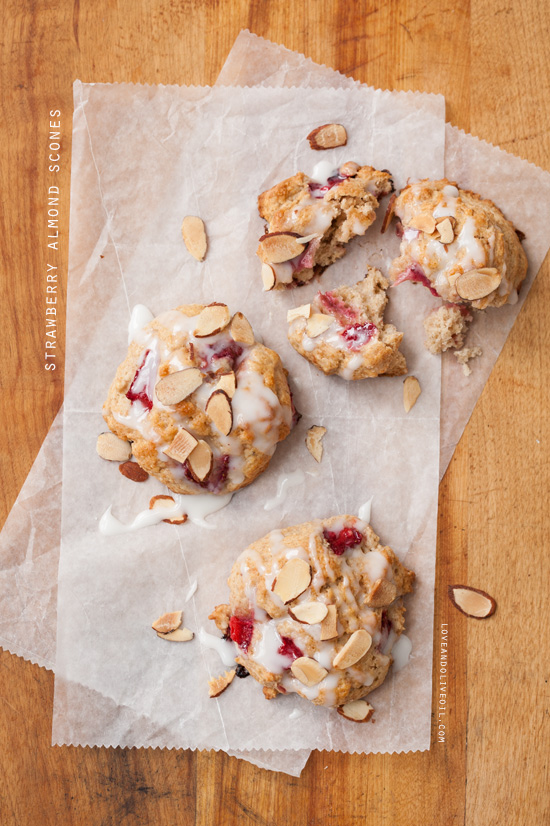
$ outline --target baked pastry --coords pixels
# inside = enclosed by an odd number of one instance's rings
[[[473,319],[465,305],[444,304],[430,313],[423,322],[426,333],[425,346],[433,355],[452,349],[459,349],[463,346],[469,323]]]
[[[463,303],[476,309],[484,309],[490,306],[498,307],[517,301],[518,290],[526,275],[527,261],[519,236],[523,237],[492,202],[472,192],[459,189],[456,184],[445,179],[437,181],[424,180],[405,187],[389,208],[398,217],[397,232],[402,238],[400,255],[391,265],[390,278],[396,285],[408,280],[425,284],[433,294],[453,303]]]
[[[121,438],[131,441],[133,457],[145,471],[158,478],[172,491],[183,494],[215,493],[220,494],[235,491],[251,483],[267,466],[278,442],[288,435],[293,425],[294,410],[285,371],[278,355],[255,340],[251,325],[240,312],[232,316],[225,304],[191,304],[162,314],[146,325],[139,339],[130,345],[127,356],[118,369],[103,409],[103,415],[111,431]]]
[[[387,301],[386,289],[389,283],[376,268],[368,268],[367,275],[353,287],[346,286],[324,293],[319,291],[311,303],[289,311],[287,316],[289,323],[288,338],[294,349],[327,375],[336,374],[347,380],[358,380],[383,374],[392,376],[405,374],[407,370],[405,358],[398,348],[404,335],[392,325],[384,323],[383,316]]]
[[[323,272],[325,268],[345,254],[347,244],[353,237],[362,235],[375,220],[380,197],[393,191],[393,183],[389,172],[376,170],[369,166],[362,166],[348,161],[321,181],[315,181],[300,172],[259,195],[258,206],[260,215],[266,222],[266,234],[260,238],[257,254],[263,263],[262,274],[265,289],[281,289],[304,284]]]
[[[328,706],[342,706],[366,696],[383,682],[392,662],[391,648],[404,629],[404,608],[401,597],[412,590],[414,574],[403,566],[389,547],[382,546],[370,526],[356,517],[344,515],[274,531],[254,543],[238,557],[229,576],[230,604],[217,606],[211,615],[220,630],[235,643],[238,654],[236,661],[261,683],[266,697],[295,692],[316,704]]]

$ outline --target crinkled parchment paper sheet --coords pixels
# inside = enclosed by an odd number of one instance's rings
[[[423,113],[409,102],[369,90],[317,90],[305,102],[302,90],[104,86],[75,84],[63,483],[63,512],[59,582],[54,743],[253,750],[301,750],[313,748],[352,751],[403,751],[428,748],[430,735],[433,590],[438,480],[440,369],[423,348],[410,318],[410,299],[392,295],[389,317],[406,330],[409,367],[422,383],[423,394],[408,417],[402,409],[402,378],[350,383],[323,376],[292,350],[286,340],[286,310],[311,298],[319,285],[272,295],[263,294],[255,252],[261,224],[254,207],[259,191],[297,170],[310,171],[319,158],[303,139],[315,124],[336,120],[349,124],[350,144],[328,155],[336,165],[349,157],[392,169],[399,187],[410,175],[443,174],[443,120]],[[296,696],[268,703],[252,679],[237,682],[218,700],[207,699],[206,680],[222,670],[216,654],[194,642],[176,645],[160,641],[148,626],[160,612],[181,606],[191,581],[198,580],[198,590],[186,607],[185,624],[196,632],[202,626],[215,632],[206,618],[214,604],[227,598],[226,578],[237,554],[252,541],[274,528],[336,513],[352,512],[374,494],[372,525],[418,575],[416,593],[408,601],[408,633],[414,645],[411,663],[376,692],[377,724],[366,727],[350,725],[329,709],[315,708]],[[134,486],[94,455],[96,434],[104,427],[99,408],[113,373],[125,352],[129,307],[140,301],[156,313],[182,302],[214,299],[243,310],[266,343],[279,351],[289,371],[302,421],[292,435],[279,447],[268,471],[210,520],[217,530],[164,525],[117,537],[102,537],[97,530],[99,516],[110,503],[123,520],[143,507],[158,488],[154,480]],[[378,223],[321,280],[326,288],[362,278],[367,259],[385,266],[398,247],[393,238],[383,253]],[[191,260],[180,239],[181,219],[186,214],[200,214],[207,223],[210,247],[203,265]],[[306,473],[306,483],[277,509],[266,513],[262,504],[275,493],[279,476],[300,468]],[[305,430],[313,423],[326,425],[325,456],[320,467],[304,449]],[[428,310],[430,297],[416,290],[413,316]]]

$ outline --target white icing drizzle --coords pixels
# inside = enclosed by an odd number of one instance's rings
[[[112,505],[108,507],[100,519],[99,530],[103,535],[117,535],[130,532],[159,523],[166,519],[177,519],[186,514],[191,522],[198,526],[209,529],[215,529],[215,526],[206,523],[205,518],[223,508],[231,501],[233,494],[217,495],[208,494],[198,495],[180,495],[171,493],[174,503],[173,507],[166,507],[158,510],[148,509],[139,512],[130,524],[124,526],[112,513]]]
[[[311,177],[316,182],[325,185],[328,183],[328,178],[337,173],[337,166],[331,160],[321,160],[314,166]]]
[[[229,667],[235,665],[235,646],[231,641],[212,635],[207,632],[201,627],[198,633],[200,643],[205,647],[216,651],[225,667]]]
[[[140,304],[136,304],[132,310],[128,328],[128,345],[135,341],[144,345],[146,336],[144,333],[144,327],[155,318],[154,317],[150,310],[144,305]]]
[[[391,652],[393,659],[393,671],[398,672],[408,664],[412,649],[412,643],[408,636],[402,633],[394,644]]]
[[[303,471],[299,469],[288,473],[283,473],[278,477],[277,488],[277,492],[275,496],[264,503],[264,510],[269,511],[274,509],[284,502],[287,494],[290,489],[301,485],[305,482],[305,475]]]

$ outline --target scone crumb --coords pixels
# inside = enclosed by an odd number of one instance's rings
[[[306,437],[306,447],[315,460],[319,463],[321,462],[323,451],[322,439],[326,433],[326,428],[321,426],[314,425],[308,429]]]
[[[477,347],[466,347],[460,350],[454,352],[454,355],[462,366],[464,376],[469,376],[472,372],[471,368],[468,364],[469,360],[482,355],[482,348],[475,346]]]
[[[231,610],[229,604],[221,604],[216,606],[208,618],[209,619],[214,621],[218,630],[225,634],[229,626],[229,622],[231,614]]]
[[[470,316],[465,316],[457,306],[443,305],[424,319],[423,323],[427,337],[424,342],[425,346],[434,356],[451,348],[459,348],[463,346],[468,323]]]
[[[216,698],[224,692],[234,679],[236,671],[233,669],[217,677],[213,678],[208,681],[209,689],[209,698]]]

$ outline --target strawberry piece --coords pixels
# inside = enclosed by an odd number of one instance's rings
[[[155,353],[151,350],[147,350],[139,367],[136,372],[126,396],[131,402],[140,401],[150,411],[153,406],[153,401],[148,392],[148,388],[152,373],[156,368],[156,360]]]
[[[358,317],[358,312],[353,308],[349,306],[337,295],[333,292],[329,291],[324,293],[320,292],[317,297],[320,303],[329,314],[334,315],[339,322],[343,323],[356,321]]]
[[[304,656],[302,652],[291,638],[285,636],[281,636],[282,643],[279,647],[277,653],[283,656],[291,657],[291,661]],[[290,668],[290,665],[287,667]]]
[[[247,651],[252,638],[254,627],[254,620],[249,618],[233,615],[230,619],[229,626],[231,640],[232,639],[242,650]]]
[[[403,273],[401,273],[393,283],[394,287],[406,281],[411,281],[416,283],[420,283],[427,287],[435,297],[439,297],[439,295],[429,280],[418,265],[414,264],[406,269]]]
[[[342,331],[341,335],[345,340],[349,349],[353,351],[358,351],[377,333],[377,327],[370,322],[367,322],[362,324],[355,324],[348,327]]]
[[[347,548],[355,547],[361,543],[363,536],[357,529],[350,527],[345,527],[338,533],[326,530],[323,531],[323,536],[335,554],[339,556],[343,554]]]

